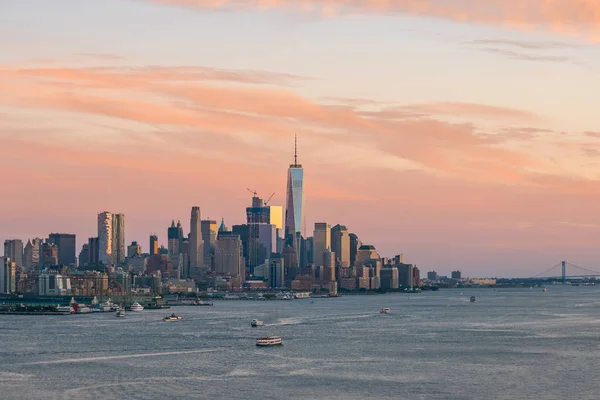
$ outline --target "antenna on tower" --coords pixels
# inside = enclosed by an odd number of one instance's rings
[[[295,132],[295,143],[294,160],[294,164],[297,165],[297,135]]]

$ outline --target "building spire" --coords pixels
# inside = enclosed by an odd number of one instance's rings
[[[297,162],[297,135],[295,132],[295,141],[294,158],[294,164],[295,166],[298,165]]]

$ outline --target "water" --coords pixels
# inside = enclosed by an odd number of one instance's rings
[[[312,399],[539,399],[598,399],[595,386],[600,377],[597,361],[600,354],[600,290],[593,287],[552,287],[544,294],[541,289],[469,290],[445,290],[417,295],[346,296],[342,298],[288,301],[219,301],[212,307],[181,307],[169,310],[146,310],[117,319],[113,313],[69,316],[0,316],[0,396],[3,400],[22,399]],[[256,348],[255,339],[262,334],[279,335],[284,338],[284,347]],[[174,310],[185,318],[182,322],[164,323],[160,319]],[[264,319],[265,327],[250,328],[252,318]],[[391,307],[390,315],[378,314],[381,307]],[[471,295],[478,296],[479,303],[468,303]]]

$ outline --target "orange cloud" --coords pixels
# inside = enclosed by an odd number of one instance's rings
[[[299,1],[293,0],[254,1],[230,0],[148,0],[156,3],[212,9],[221,8],[237,9],[254,7],[265,8],[285,7],[319,13],[326,15],[360,13],[397,13],[417,16],[439,18],[453,21],[495,25],[521,29],[532,29],[539,28],[562,34],[566,34],[598,40],[600,29],[600,3],[595,0],[523,0],[519,1],[491,0],[466,1],[428,0],[308,0]]]

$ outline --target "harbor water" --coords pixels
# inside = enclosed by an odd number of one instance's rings
[[[600,292],[600,288],[551,286],[546,293],[539,289],[458,289],[407,295],[395,294],[292,301],[217,301],[213,307],[175,307],[169,310],[146,310],[117,319],[114,313],[61,316],[30,316],[0,315],[0,396],[3,400],[24,399],[414,399],[597,399],[600,376]],[[275,334],[283,338],[283,346],[262,349],[256,346],[256,337]],[[175,311],[184,320],[166,324],[161,319]],[[264,321],[264,326],[252,329],[250,322],[255,318]],[[390,314],[379,313],[383,307],[390,307]],[[472,295],[477,297],[477,303],[469,302]]]

